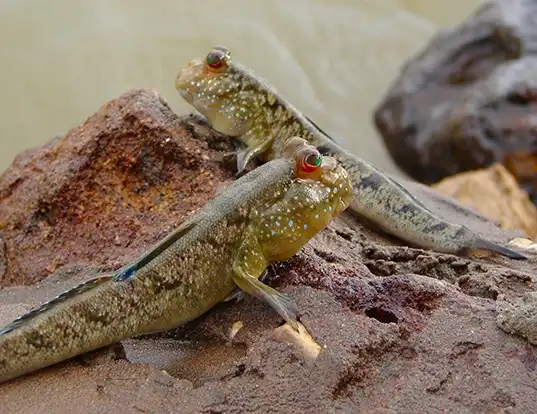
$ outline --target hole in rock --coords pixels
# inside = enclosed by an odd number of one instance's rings
[[[376,308],[371,308],[365,311],[366,316],[373,318],[381,322],[382,323],[398,323],[398,319],[392,312],[379,308],[374,307]]]

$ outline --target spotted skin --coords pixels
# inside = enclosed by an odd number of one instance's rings
[[[247,148],[237,152],[237,168],[240,174],[254,157],[266,162],[280,157],[287,139],[291,136],[303,137],[323,154],[332,156],[350,172],[355,196],[349,209],[361,216],[366,218],[388,233],[416,246],[441,252],[464,255],[475,249],[484,249],[496,252],[513,259],[527,259],[523,255],[483,239],[464,226],[446,221],[434,213],[390,176],[344,149],[286,100],[267,82],[239,63],[235,62],[227,48],[220,46],[213,49],[208,56],[219,56],[224,64],[216,70],[206,65],[206,57],[193,60],[176,76],[176,88],[183,98],[208,119],[214,129],[242,141]]]
[[[135,335],[174,328],[198,317],[229,296],[237,286],[247,293],[267,302],[289,324],[296,326],[296,305],[292,299],[258,280],[269,264],[293,256],[319,231],[348,206],[352,198],[352,187],[347,172],[330,157],[322,157],[322,165],[313,173],[303,175],[299,169],[304,150],[315,150],[302,139],[300,145],[285,151],[283,157],[266,164],[241,177],[172,233],[139,258],[113,274],[98,277],[75,287],[17,319],[0,330],[0,383],[86,352],[109,345]],[[282,231],[285,222],[289,230]],[[289,227],[289,221],[298,225]]]

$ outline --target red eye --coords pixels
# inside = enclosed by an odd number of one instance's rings
[[[303,155],[300,162],[301,168],[304,172],[313,172],[322,165],[322,159],[320,153],[315,149],[308,149]]]
[[[207,65],[211,68],[214,69],[219,69],[224,66],[225,60],[225,55],[222,51],[216,50],[214,50],[208,54],[206,58]]]

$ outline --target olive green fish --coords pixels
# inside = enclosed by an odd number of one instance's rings
[[[17,319],[0,330],[0,383],[19,376],[135,335],[171,329],[198,317],[231,295],[236,287],[266,302],[289,324],[296,327],[296,307],[292,299],[261,282],[259,278],[270,263],[288,259],[299,251],[314,235],[327,226],[332,219],[347,208],[352,198],[352,186],[347,173],[333,158],[325,157],[301,138],[288,140],[283,156],[243,176],[145,254],[111,275],[97,277],[75,287]]]
[[[348,209],[366,218],[388,233],[416,246],[441,252],[464,255],[475,249],[484,249],[499,253],[513,259],[527,259],[523,255],[482,238],[464,226],[446,221],[430,210],[392,177],[342,148],[308,118],[302,114],[267,82],[242,65],[232,60],[229,50],[222,46],[216,46],[207,56],[189,62],[176,78],[176,88],[184,99],[208,119],[214,129],[235,138],[246,146],[237,152],[237,167],[240,174],[254,157],[264,161],[272,160],[281,156],[287,137],[300,136],[319,149],[321,153],[335,158],[349,171],[354,189],[354,197]]]

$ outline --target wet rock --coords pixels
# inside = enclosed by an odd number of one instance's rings
[[[291,259],[270,267],[267,283],[295,298],[299,308],[299,318],[321,350],[312,362],[299,347],[276,338],[283,320],[265,304],[247,295],[242,301],[223,303],[191,323],[174,330],[125,340],[119,354],[109,351],[82,358],[76,358],[1,385],[2,409],[7,412],[187,412],[269,412],[280,413],[359,412],[384,413],[447,412],[531,412],[537,403],[533,385],[537,380],[537,353],[528,343],[497,328],[497,304],[512,303],[534,290],[536,258],[523,263],[496,256],[483,259],[463,258],[404,246],[369,229],[348,212],[343,214]],[[10,284],[42,279],[46,261],[60,255],[63,267],[33,286],[9,286],[0,291],[0,323],[11,320],[31,308],[104,270],[123,263],[184,220],[187,213],[212,198],[212,191],[232,177],[234,164],[228,162],[228,148],[218,135],[192,117],[176,118],[154,93],[140,90],[130,92],[106,105],[84,125],[103,120],[107,107],[114,116],[115,127],[99,132],[106,124],[96,123],[91,135],[68,133],[70,147],[63,148],[65,137],[20,158],[6,176],[12,180],[23,170],[25,179],[0,201],[1,212],[9,209],[40,254],[41,261],[22,267],[27,273],[10,273]],[[406,183],[413,193],[448,219],[461,222],[489,239],[505,243],[517,233],[501,229],[485,217],[447,197],[414,183]],[[22,202],[36,196],[69,201],[77,189],[80,202],[88,203],[86,190],[97,178],[103,181],[98,205],[74,224],[71,219],[78,210],[78,203],[70,202],[56,210],[53,242],[22,220],[36,213]],[[31,256],[28,249],[18,249],[15,242],[24,242],[21,229],[4,227],[9,269]],[[107,167],[102,173],[92,165],[124,165],[122,154],[132,154],[146,147],[150,160],[137,170]],[[127,243],[113,244],[116,228],[136,216],[139,224]],[[180,203],[158,199],[154,195],[181,190],[194,199]],[[98,220],[103,239],[84,238],[82,233]],[[88,158],[85,147],[102,139],[100,153]],[[136,193],[133,189],[149,176],[155,178],[144,192]],[[229,342],[229,331],[238,320],[244,325]],[[57,189],[57,179],[70,197]],[[162,141],[175,143],[159,150]],[[135,210],[122,202],[144,207]],[[204,171],[211,171],[211,179],[204,177]],[[48,187],[37,185],[47,178]],[[155,174],[154,165],[164,165]],[[102,187],[114,184],[113,191]],[[39,171],[50,171],[46,178]]]
[[[454,198],[463,204],[470,206],[491,219],[497,221],[502,228],[511,229],[520,229],[531,238],[537,238],[537,209],[530,200],[527,193],[522,190],[514,178],[502,164],[497,163],[486,169],[462,173],[447,178],[432,186],[435,190]]]
[[[223,146],[232,149],[229,143],[218,139],[218,134],[207,134],[207,128],[193,117],[177,117],[163,99],[153,92],[145,90],[133,90],[104,105],[83,124],[56,138],[43,147],[20,154],[0,179],[0,286],[37,282],[64,265],[85,264],[104,265],[104,270],[118,267],[127,262],[182,222],[187,215],[202,206],[213,194],[216,185],[233,176],[220,150]],[[199,139],[200,128],[205,132],[204,141]]]
[[[403,67],[401,73],[375,111],[375,124],[395,162],[411,177],[423,183],[430,184],[460,172],[487,167],[496,162],[505,162],[511,172],[537,202],[537,153],[537,124],[533,109],[537,95],[537,40],[533,23],[537,17],[537,2],[530,0],[494,0],[482,3],[478,10],[459,25],[440,31],[425,48]],[[510,159],[524,160],[524,168],[515,168],[521,162],[509,162]]]

